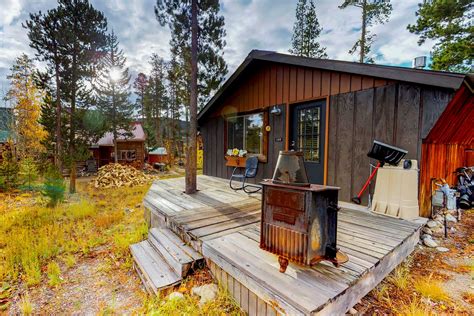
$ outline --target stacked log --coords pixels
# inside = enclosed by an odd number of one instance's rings
[[[131,187],[145,184],[153,180],[154,178],[145,174],[141,171],[129,166],[116,163],[112,163],[101,167],[98,169],[98,173],[96,178],[94,179],[93,184],[95,188],[105,188],[122,187],[124,186]]]

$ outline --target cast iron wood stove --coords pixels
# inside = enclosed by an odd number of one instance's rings
[[[262,196],[262,213],[260,247],[279,256],[280,272],[285,272],[289,261],[306,265],[312,265],[324,260],[330,261],[336,266],[347,261],[348,257],[339,251],[336,244],[338,201],[338,187],[309,184],[304,166],[303,153],[292,151],[280,151],[275,171],[272,180],[266,180],[261,183],[263,187]]]

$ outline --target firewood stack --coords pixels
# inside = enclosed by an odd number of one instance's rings
[[[122,165],[117,163],[113,163],[100,167],[98,170],[98,174],[93,183],[95,188],[107,188],[127,186],[130,187],[144,184],[153,180],[154,178],[145,174],[141,171],[134,168],[130,166]]]

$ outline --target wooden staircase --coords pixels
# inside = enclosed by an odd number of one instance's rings
[[[148,239],[130,246],[131,253],[134,259],[134,266],[147,290],[151,293],[158,294],[159,291],[179,284],[187,275],[192,269],[204,264],[204,260],[202,256],[189,246],[184,243],[181,239],[168,228],[153,228],[149,230]]]

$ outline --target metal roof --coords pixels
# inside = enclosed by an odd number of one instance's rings
[[[132,123],[133,127],[131,131],[131,137],[127,137],[123,135],[126,133],[123,129],[118,130],[118,136],[119,134],[117,141],[119,142],[136,141],[144,141],[146,140],[146,136],[141,123],[135,122],[136,123]],[[93,144],[93,145],[104,146],[114,146],[113,135],[111,132],[107,132],[103,137],[98,140],[97,144]]]
[[[233,83],[247,68],[250,64],[260,61],[264,61],[306,67],[368,76],[424,85],[457,90],[461,85],[466,75],[457,73],[427,70],[402,67],[371,64],[325,59],[321,59],[297,56],[274,52],[275,51],[252,50],[246,58],[233,74],[229,77],[223,85],[206,105],[198,114],[199,121],[205,114]]]

